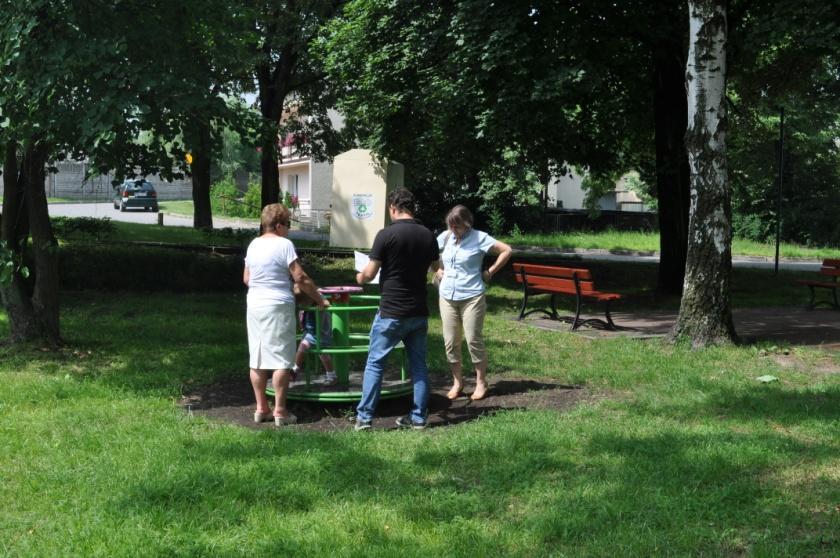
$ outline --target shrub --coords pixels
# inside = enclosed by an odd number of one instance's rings
[[[261,183],[250,183],[246,191],[243,199],[244,207],[248,217],[259,218],[261,210],[261,203],[262,199],[261,194]]]
[[[145,247],[128,244],[102,246],[78,245],[63,247],[60,252],[59,259],[61,286],[66,289],[91,289],[109,291],[119,290],[191,292],[208,291],[229,291],[243,289],[242,279],[243,261],[242,256],[227,256],[170,249]]]
[[[116,228],[110,218],[106,217],[101,218],[85,217],[55,217],[51,219],[56,236],[63,238],[84,236],[93,237],[97,239],[107,238],[115,232]]]
[[[238,201],[241,194],[234,182],[232,178],[228,177],[217,182],[211,186],[210,195],[213,214],[217,215],[237,217],[243,216],[242,204]]]

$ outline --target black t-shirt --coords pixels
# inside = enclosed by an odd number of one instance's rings
[[[415,219],[399,219],[378,232],[373,243],[370,258],[381,262],[380,281],[380,316],[388,318],[395,318],[429,316],[426,287],[428,266],[439,258],[439,251],[436,239],[432,232]]]

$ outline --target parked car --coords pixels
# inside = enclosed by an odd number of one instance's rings
[[[154,212],[158,211],[157,193],[151,183],[142,179],[126,181],[116,189],[116,194],[114,200],[114,208],[122,211],[133,208],[143,208],[143,210],[150,210]]]

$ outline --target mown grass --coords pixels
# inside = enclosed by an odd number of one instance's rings
[[[590,340],[564,332],[538,330],[508,319],[520,294],[503,280],[491,287],[486,332],[494,376],[546,379],[584,387],[595,397],[566,414],[547,410],[505,411],[468,423],[420,432],[394,431],[315,433],[294,429],[253,431],[189,416],[174,404],[188,386],[237,376],[247,383],[244,294],[186,295],[73,292],[64,295],[63,327],[68,346],[57,354],[36,347],[0,348],[0,554],[12,556],[269,556],[653,556],[835,556],[840,548],[840,374],[814,374],[807,365],[816,352],[803,351],[804,366],[780,368],[761,346],[730,347],[696,351],[658,341]],[[340,283],[350,275],[350,262],[310,258],[305,265],[321,284]],[[440,325],[433,309],[429,339],[431,373],[445,374]],[[753,378],[772,373],[781,381],[762,385]],[[1,316],[0,336],[9,326]]]
[[[194,204],[192,200],[168,200],[159,202],[159,210],[166,213],[185,216],[192,216],[194,212]]]
[[[564,249],[594,249],[620,252],[622,251],[659,252],[659,234],[655,232],[621,231],[608,230],[601,232],[578,232],[547,234],[522,234],[514,236],[500,237],[504,241],[517,246],[534,246]],[[813,259],[840,258],[840,247],[809,247],[783,242],[780,246],[780,256],[784,258],[798,258]],[[732,251],[734,255],[769,257],[775,257],[775,245],[736,238],[733,242]]]
[[[117,221],[112,221],[113,232],[94,235],[76,233],[59,239],[66,242],[97,242],[101,241],[112,242],[128,241],[157,242],[172,244],[218,245],[231,246],[246,246],[258,233],[258,226],[251,231],[247,230],[214,229],[210,231],[203,231],[189,227],[169,226],[163,226]],[[295,239],[294,244],[301,247],[323,247],[326,243],[322,241]],[[57,233],[61,236],[62,231],[58,229]]]

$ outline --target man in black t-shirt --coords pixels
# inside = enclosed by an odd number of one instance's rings
[[[399,427],[425,428],[429,393],[428,371],[426,363],[426,353],[429,309],[427,303],[426,281],[429,265],[439,257],[438,243],[432,232],[414,218],[414,196],[407,189],[399,188],[388,195],[388,208],[392,223],[377,233],[370,255],[370,260],[365,269],[357,273],[356,279],[359,284],[369,283],[379,271],[381,296],[379,311],[375,317],[370,331],[370,346],[364,374],[362,398],[357,408],[356,430],[369,429],[379,398],[384,367],[389,354],[399,342],[403,342],[412,379],[414,394],[413,406],[410,414],[396,420]]]

